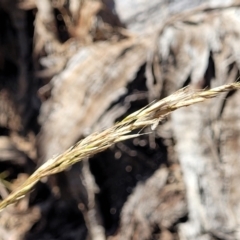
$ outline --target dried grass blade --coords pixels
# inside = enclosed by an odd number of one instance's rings
[[[79,142],[60,155],[49,160],[36,170],[16,191],[11,193],[7,198],[0,202],[0,210],[15,202],[29,192],[38,181],[43,177],[63,171],[75,163],[104,150],[115,143],[121,141],[139,136],[141,134],[136,134],[128,135],[132,130],[142,128],[146,126],[150,126],[154,129],[159,121],[173,111],[179,108],[188,106],[203,101],[207,99],[216,97],[220,93],[240,89],[240,83],[231,83],[233,84],[224,85],[213,89],[195,92],[187,88],[182,89],[167,97],[161,100],[151,104],[135,112],[127,117],[121,122],[110,128],[100,133],[94,133]]]

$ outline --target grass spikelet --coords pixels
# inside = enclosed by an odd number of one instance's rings
[[[105,150],[115,143],[139,136],[141,134],[129,134],[132,130],[141,129],[147,126],[151,126],[153,131],[159,122],[159,121],[175,110],[182,107],[186,107],[193,104],[205,101],[205,100],[216,97],[220,93],[240,89],[240,83],[233,83],[231,84],[225,85],[208,90],[198,91],[194,91],[188,88],[184,88],[161,100],[153,103],[131,114],[115,125],[114,126],[99,133],[94,133],[77,143],[61,154],[49,160],[37,169],[17,190],[12,193],[0,203],[0,210],[1,210],[25,196],[41,178],[63,171],[75,163]]]

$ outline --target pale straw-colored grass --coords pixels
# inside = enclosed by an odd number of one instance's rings
[[[199,91],[195,91],[187,87],[182,89],[159,101],[153,103],[131,114],[121,121],[110,128],[98,133],[93,133],[70,148],[58,156],[50,159],[36,170],[17,190],[12,193],[0,203],[0,210],[4,209],[7,206],[15,202],[26,195],[41,178],[63,171],[75,163],[94,155],[95,154],[103,151],[115,143],[139,136],[141,134],[130,134],[132,130],[145,128],[145,127],[150,126],[153,131],[160,121],[173,111],[179,108],[188,106],[197,103],[202,102],[208,99],[216,97],[220,93],[238,89],[240,88],[240,83],[233,83],[208,90]]]

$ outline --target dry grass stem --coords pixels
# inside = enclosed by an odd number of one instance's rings
[[[79,142],[60,155],[49,160],[37,169],[17,190],[12,193],[0,203],[0,210],[15,202],[26,195],[41,178],[63,171],[75,163],[91,156],[95,154],[103,151],[115,143],[139,136],[139,134],[128,134],[133,130],[146,127],[151,125],[154,130],[160,121],[173,111],[179,108],[184,107],[216,97],[220,93],[240,89],[240,83],[233,83],[208,90],[200,91],[194,91],[189,88],[184,88],[165,98],[141,109],[131,114],[120,122],[114,125],[114,126],[99,133],[94,133]]]

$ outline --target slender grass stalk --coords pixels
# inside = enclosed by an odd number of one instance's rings
[[[103,151],[115,143],[139,136],[141,134],[130,134],[132,130],[143,128],[147,126],[151,126],[153,131],[160,121],[173,111],[179,108],[188,106],[197,103],[202,102],[208,99],[216,97],[220,93],[240,89],[240,83],[233,83],[231,84],[225,85],[208,90],[198,91],[194,91],[189,88],[184,88],[161,100],[151,104],[131,114],[121,121],[110,128],[98,133],[94,133],[80,141],[58,156],[51,159],[46,162],[35,171],[17,190],[12,193],[0,203],[0,210],[1,210],[25,196],[41,178],[63,171],[75,163],[94,155],[95,154]]]

